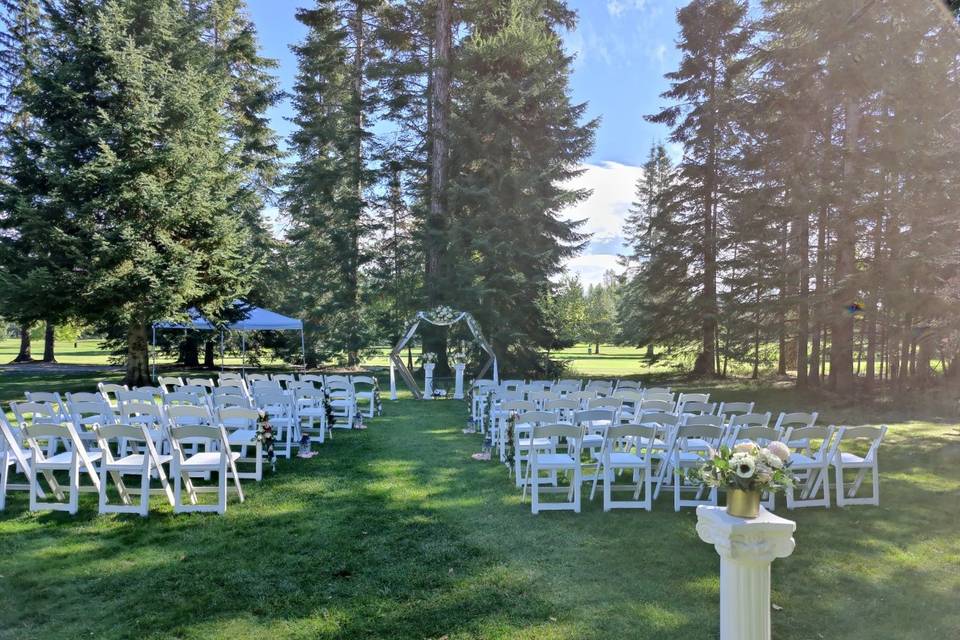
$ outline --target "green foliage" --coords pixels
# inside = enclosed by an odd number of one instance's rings
[[[564,188],[563,184],[580,172],[579,165],[592,146],[596,122],[581,123],[586,106],[570,104],[568,85],[571,59],[565,54],[550,13],[538,3],[519,0],[499,4],[500,11],[479,18],[458,52],[453,98],[451,134],[456,141],[452,151],[449,246],[447,255],[456,260],[452,266],[451,303],[473,312],[507,367],[521,370],[534,366],[537,349],[550,345],[552,338],[535,303],[551,287],[550,278],[558,274],[565,259],[581,248],[584,238],[577,230],[578,225],[560,219],[561,209],[588,196],[586,192]]]

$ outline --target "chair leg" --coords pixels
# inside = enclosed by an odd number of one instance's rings
[[[79,456],[75,452],[72,458],[72,462],[70,472],[70,485],[69,508],[69,512],[72,516],[77,513],[78,509],[80,462]]]
[[[582,474],[581,465],[577,464],[574,469],[574,513],[581,513]]]
[[[229,453],[226,455],[221,456],[221,462],[218,481],[218,507],[217,512],[221,514],[225,513],[227,506],[227,488],[228,476],[227,457]]]
[[[5,503],[10,471],[10,463],[9,454],[5,452],[0,460],[0,512],[5,511]]]
[[[528,465],[531,475],[527,483],[530,487],[531,495],[531,509],[533,514],[539,514],[539,482],[535,481],[539,471],[531,465]]]
[[[145,464],[142,472],[141,479],[140,512],[141,517],[147,517],[149,512],[150,489],[151,469],[151,458],[145,453]]]

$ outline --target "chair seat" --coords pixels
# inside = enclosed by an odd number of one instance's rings
[[[65,451],[50,457],[45,458],[42,462],[37,463],[37,468],[50,470],[55,469],[70,469],[73,457],[73,452]],[[102,456],[101,451],[87,451],[86,454],[88,459],[92,462],[98,461]]]
[[[186,469],[210,469],[214,470],[220,467],[221,459],[221,452],[201,452],[192,455],[179,465]],[[240,458],[240,453],[231,451],[229,455],[234,462]]]
[[[869,464],[865,458],[856,455],[851,453],[843,452],[839,453],[840,462],[844,465],[848,465]]]
[[[536,464],[537,468],[572,468],[576,466],[577,462],[570,455],[561,453],[556,453],[548,454],[541,454],[536,456]]]
[[[788,459],[788,464],[794,468],[822,467],[823,463],[816,459],[806,455],[798,453],[791,453]]]
[[[704,456],[688,451],[682,451],[677,454],[675,461],[676,462],[683,465],[690,464],[699,464],[705,462]]]
[[[537,438],[533,440],[533,446],[539,449],[553,446],[550,438]],[[527,438],[520,438],[517,442],[518,448],[530,448],[531,444],[531,439]]]
[[[143,468],[145,454],[130,454],[105,465],[108,471],[120,471],[125,470],[138,471]],[[158,455],[158,462],[161,464],[166,464],[173,458],[169,455]]]
[[[308,407],[302,407],[298,409],[299,416],[317,417],[321,417],[326,415],[326,409],[323,407],[319,407],[312,406]]]
[[[612,452],[610,455],[610,461],[613,466],[642,466],[646,465],[646,461],[641,457],[635,454],[626,452]]]
[[[602,435],[596,434],[588,434],[583,437],[581,445],[582,448],[599,448],[602,444],[604,439]]]
[[[247,429],[238,429],[228,433],[228,442],[232,445],[239,445],[256,444],[257,433],[255,430]]]

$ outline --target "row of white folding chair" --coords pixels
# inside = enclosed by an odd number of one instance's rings
[[[95,491],[100,493],[99,505],[101,512],[136,512],[146,516],[150,477],[156,473],[161,480],[162,488],[176,511],[205,510],[223,511],[226,507],[227,465],[242,499],[239,477],[261,477],[260,444],[256,440],[256,413],[249,411],[245,416],[247,429],[232,428],[230,437],[222,425],[214,426],[209,418],[202,424],[192,423],[206,411],[203,407],[175,406],[170,408],[171,426],[166,431],[172,454],[161,455],[156,445],[157,437],[150,423],[128,424],[90,424],[97,446],[91,449],[81,438],[78,428],[69,420],[59,423],[30,421],[13,428],[3,415],[0,422],[3,463],[0,472],[0,508],[4,507],[6,491],[12,488],[29,489],[31,510],[63,510],[76,514],[79,491]],[[221,470],[217,489],[221,496],[215,506],[197,506],[196,493],[203,490],[195,487],[189,476]],[[231,445],[254,446],[258,455],[254,458],[256,472],[245,475],[237,473],[236,462],[242,455],[231,451]],[[141,499],[139,505],[133,505],[122,475],[141,474]],[[111,505],[107,496],[107,474],[113,478],[123,505]],[[69,476],[69,498],[65,498],[64,489],[53,474],[57,471],[67,471]],[[39,502],[45,494],[40,486],[38,474],[42,475],[57,501]],[[183,444],[206,440],[205,450],[186,455]],[[10,473],[19,470],[27,476],[28,485],[10,485]],[[171,461],[176,490],[170,490],[162,466]],[[192,505],[183,505],[179,490],[182,474]],[[179,425],[179,418],[190,418],[191,425]],[[235,420],[241,416],[235,411],[228,416]],[[89,487],[82,483],[82,477],[90,478]],[[210,441],[215,442],[214,451],[210,450]]]

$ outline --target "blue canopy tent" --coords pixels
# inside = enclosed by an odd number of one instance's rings
[[[285,316],[269,310],[253,306],[247,306],[239,300],[233,305],[242,310],[243,316],[236,321],[219,326],[212,323],[195,308],[187,309],[188,320],[183,322],[163,321],[152,323],[152,371],[154,379],[156,378],[156,337],[158,329],[192,329],[202,331],[220,331],[220,340],[221,370],[223,369],[224,353],[224,331],[238,331],[241,335],[242,359],[241,367],[245,370],[245,333],[251,331],[283,331],[294,330],[300,332],[302,357],[305,364],[305,341],[302,320]]]

